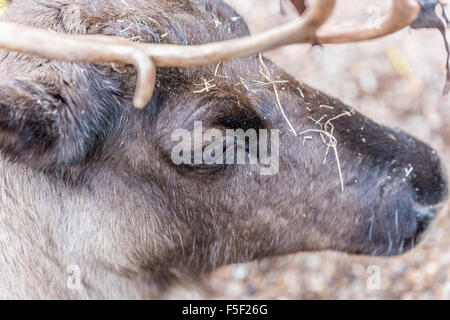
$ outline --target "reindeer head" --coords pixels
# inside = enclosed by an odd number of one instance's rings
[[[338,100],[297,81],[258,53],[242,58],[256,49],[236,40],[227,45],[236,45],[237,59],[226,61],[228,46],[214,59],[216,44],[196,49],[188,46],[227,40],[248,35],[247,27],[233,10],[220,1],[83,1],[13,0],[2,19],[51,31],[20,27],[23,33],[4,36],[2,44],[7,48],[69,61],[50,60],[12,51],[0,52],[0,132],[1,152],[10,160],[19,162],[63,182],[73,190],[82,190],[101,203],[120,203],[122,208],[112,205],[107,219],[113,221],[118,250],[127,250],[127,257],[145,266],[157,264],[208,268],[223,264],[305,250],[337,250],[355,254],[396,255],[415,247],[447,196],[447,183],[437,154],[428,146],[403,132],[377,124]],[[318,1],[305,19],[283,28],[299,42],[313,41],[317,30],[331,11],[335,1]],[[267,33],[246,40],[262,49],[287,43],[286,37],[265,45]],[[150,103],[146,101],[146,80],[152,83],[154,63],[158,66],[154,91]],[[256,159],[253,163],[239,164],[235,146],[245,154]],[[247,141],[227,134],[236,128],[248,133]],[[263,162],[264,148],[273,156],[273,163]],[[139,89],[134,104],[145,108],[133,109],[133,94],[136,81]],[[207,162],[220,151],[225,161]],[[208,154],[203,151],[214,141],[219,147]],[[12,32],[17,26],[3,22],[0,27]],[[136,41],[96,36],[80,36],[85,34],[115,36]],[[48,37],[55,42],[28,44]],[[198,67],[200,58],[215,63]],[[152,58],[147,61],[141,54],[147,50]],[[322,39],[349,39],[323,35]],[[72,38],[58,33],[80,34]],[[71,47],[77,40],[80,52]],[[88,64],[79,61],[115,63]],[[140,75],[128,64],[136,64]],[[173,160],[182,153],[183,162]],[[203,137],[196,141],[196,131]],[[325,18],[316,15],[325,11]],[[180,48],[168,44],[185,45]]]

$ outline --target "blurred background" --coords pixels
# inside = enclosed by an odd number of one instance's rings
[[[292,46],[278,49],[267,54],[273,61],[287,70],[299,80],[328,93],[351,105],[367,116],[383,124],[400,128],[438,149],[448,167],[450,163],[450,96],[442,96],[442,90],[444,83],[446,54],[442,37],[437,30],[416,30],[408,29],[382,39],[357,44],[327,45],[322,48],[305,45]],[[175,286],[168,291],[165,298],[192,299],[450,299],[450,211],[445,209],[432,233],[413,251],[401,257],[389,258],[356,257],[333,252],[315,253],[300,253],[285,257],[273,258],[258,262],[229,266],[220,269],[194,284]],[[280,0],[227,0],[248,23],[253,34],[295,18],[297,14],[288,1],[283,0],[284,16],[280,10]],[[388,12],[391,1],[383,0],[369,0],[347,1],[340,0],[330,24],[362,24],[371,23],[380,16]],[[373,285],[374,273],[379,271],[379,286]]]

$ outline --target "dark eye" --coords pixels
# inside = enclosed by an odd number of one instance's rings
[[[240,129],[226,129],[222,131],[219,138],[215,137],[215,140],[208,140],[203,147],[203,165],[217,165],[219,164],[228,167],[237,165],[256,164],[259,159],[259,130],[251,128],[245,131],[239,128]]]
[[[191,155],[182,155],[186,160],[195,159],[195,161],[184,161],[181,166],[188,169],[188,172],[208,174],[216,174],[219,172],[231,172],[237,165],[256,164],[259,158],[259,130],[268,128],[266,123],[249,102],[245,103],[232,98],[226,98],[221,97],[220,99],[209,99],[199,103],[204,111],[195,119],[193,126],[195,132],[195,123],[200,121],[203,134],[201,144],[194,144],[194,149]]]
[[[257,131],[267,127],[265,123],[261,117],[256,113],[242,112],[241,114],[224,116],[215,121],[212,125],[218,126],[222,126],[228,129],[232,129],[236,130],[241,129],[245,131],[252,129]]]

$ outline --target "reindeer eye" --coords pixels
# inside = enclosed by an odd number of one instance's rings
[[[245,164],[257,161],[258,157],[259,149],[258,131],[254,129],[249,129],[245,131],[241,129],[227,129],[223,131],[224,136],[214,140],[204,146],[203,151],[203,165],[216,165],[218,164],[226,166],[234,166],[238,164]]]
[[[191,172],[209,174],[216,174],[221,171],[230,171],[238,165],[255,164],[258,160],[258,145],[259,130],[268,128],[265,121],[261,118],[256,110],[249,101],[247,103],[239,102],[236,98],[218,99],[211,100],[209,96],[209,99],[198,103],[202,106],[208,106],[208,108],[203,107],[201,112],[196,111],[194,124],[190,127],[189,131],[190,138],[186,140],[186,148],[181,147],[181,145],[176,147],[175,156],[181,160],[173,162],[180,168],[187,168]],[[201,141],[198,140],[199,131],[202,134]],[[183,152],[179,155],[183,148]]]
[[[228,142],[225,136],[222,140],[216,140],[206,144],[203,148],[203,165],[218,165],[216,164],[226,165],[226,162],[224,160],[227,153],[227,150],[231,150],[235,145]]]
[[[256,112],[254,113],[242,115],[238,115],[224,116],[219,119],[215,121],[214,125],[218,126],[222,126],[228,129],[240,130],[239,129],[246,131],[251,129],[256,130],[266,128],[266,125]]]

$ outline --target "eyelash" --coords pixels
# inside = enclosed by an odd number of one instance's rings
[[[231,152],[230,148],[234,148],[234,163],[232,164],[226,164],[225,160],[223,166],[234,165],[236,164],[239,150],[239,144],[237,140],[237,137],[234,137],[234,140],[232,144],[227,142],[226,138],[223,142],[223,144],[222,155],[223,159],[227,159],[227,153]],[[249,138],[245,138],[245,150],[246,158],[250,153],[250,140]],[[206,147],[204,147],[202,151],[203,153],[203,165],[210,165],[207,160],[206,161],[204,157],[205,155],[205,151]],[[207,156],[211,156],[212,157],[207,159],[213,159],[216,157],[215,149],[213,149],[211,154],[207,154]],[[256,156],[259,161],[259,146],[260,145],[256,144]],[[259,138],[257,135],[257,139]]]

